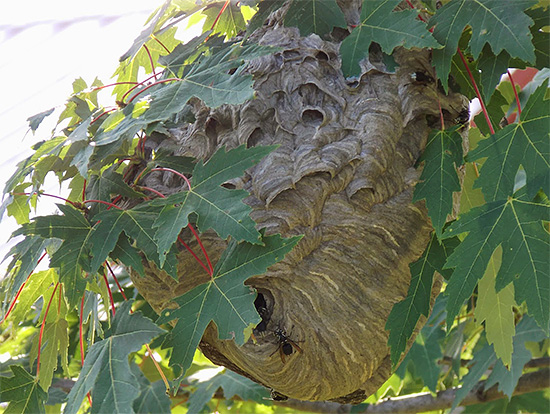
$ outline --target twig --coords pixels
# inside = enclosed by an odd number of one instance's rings
[[[456,395],[458,388],[453,388],[448,390],[438,392],[435,397],[428,393],[418,394],[390,399],[374,405],[368,405],[365,410],[354,410],[355,413],[391,413],[395,414],[408,413],[414,413],[447,409],[451,407]],[[283,402],[274,402],[275,404],[300,410],[319,413],[350,413],[353,405],[342,405],[331,402],[309,402],[290,399]],[[513,395],[518,395],[550,388],[550,369],[544,369],[521,376]],[[498,384],[488,390],[484,390],[485,381],[480,381],[466,396],[459,405],[463,406],[479,404],[508,397],[498,390]]]

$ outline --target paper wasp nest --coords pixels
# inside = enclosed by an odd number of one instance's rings
[[[261,44],[281,47],[278,53],[251,61],[249,69],[255,80],[256,98],[242,105],[211,109],[193,101],[196,122],[171,130],[172,136],[159,142],[160,146],[173,145],[177,154],[207,159],[223,144],[229,149],[244,144],[249,146],[280,144],[278,148],[231,185],[248,190],[252,194],[246,201],[253,209],[252,217],[268,234],[305,235],[298,246],[265,274],[251,278],[247,283],[262,293],[256,303],[264,320],[256,331],[257,344],[251,340],[242,347],[218,339],[215,325],[209,325],[201,343],[202,350],[209,358],[286,396],[304,400],[332,400],[342,402],[358,402],[377,389],[390,375],[390,362],[385,323],[392,306],[406,295],[410,279],[409,264],[420,257],[430,237],[431,226],[423,203],[411,204],[412,194],[419,175],[414,165],[424,148],[430,128],[439,125],[438,96],[449,126],[464,108],[463,98],[457,94],[446,96],[437,91],[427,50],[396,50],[394,57],[399,65],[394,74],[387,70],[376,47],[372,48],[361,77],[350,81],[342,76],[337,43],[325,42],[315,35],[301,38],[297,29],[263,26],[255,35]],[[132,279],[140,292],[158,312],[166,307],[172,298],[207,280],[208,276],[186,251],[180,254],[180,283],[153,266],[148,268],[145,279],[133,274]],[[171,174],[154,173],[146,184],[166,193],[173,192],[176,180]],[[203,238],[206,249],[215,261],[227,244],[208,231]],[[304,352],[285,346],[283,364],[275,331],[279,328]],[[184,230],[182,236],[193,245],[193,237]]]

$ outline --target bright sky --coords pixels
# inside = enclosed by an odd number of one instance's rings
[[[162,5],[163,0],[97,0],[88,3],[80,0],[28,0],[9,2],[3,5],[0,15],[0,149],[0,185],[3,191],[4,183],[14,172],[16,164],[31,153],[29,149],[33,143],[48,138],[49,126],[39,129],[36,136],[28,132],[28,117],[57,105],[62,105],[72,91],[72,82],[80,76],[90,84],[97,75],[105,84],[118,66],[118,59],[131,45],[143,28],[147,18],[158,6]],[[4,257],[13,243],[6,243],[10,235],[17,226],[14,219],[5,216],[0,224],[0,261]],[[9,260],[0,265],[0,278],[2,277]],[[51,203],[42,199],[45,204]]]

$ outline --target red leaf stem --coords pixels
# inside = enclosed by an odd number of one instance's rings
[[[145,155],[145,143],[147,139],[147,135],[144,135],[140,141],[141,145],[141,151],[143,155],[144,157]]]
[[[213,31],[219,20],[221,16],[229,4],[230,2],[230,0],[226,0],[220,11],[217,16],[210,29],[211,30]]]
[[[124,299],[125,300],[127,300],[127,298],[116,276],[109,263],[106,261],[105,263],[111,274],[120,292]]]
[[[85,298],[85,293],[84,291],[81,301],[80,311],[79,324],[79,340],[81,355],[81,366],[83,366],[84,362],[83,333],[83,309]]]
[[[164,79],[151,84],[147,86],[131,97],[128,101],[128,103],[130,103],[138,96],[150,88],[159,84],[164,83],[176,81],[180,81],[183,79],[177,78],[170,78],[168,79]]]
[[[29,274],[17,292],[6,314],[0,323],[0,324],[4,323],[9,316],[15,305],[24,287],[28,281],[30,277],[34,272],[34,270],[29,273]],[[47,252],[44,252],[38,260],[37,262],[37,266],[43,259],[47,254]]]
[[[111,289],[107,279],[106,274],[107,273],[103,272],[103,276],[106,286],[108,290],[109,297],[110,303],[112,309],[113,317],[115,316],[116,310],[114,304],[114,302]]]
[[[38,346],[37,363],[36,377],[40,376],[39,375],[40,367],[41,349],[46,319],[53,299],[57,290],[58,285],[59,287],[59,282],[57,282],[50,298],[45,312],[40,331],[39,336]]]
[[[120,102],[124,102],[125,98],[134,90],[148,81],[154,78],[156,79],[157,74],[155,72],[154,74],[150,76],[143,81],[138,83],[127,91],[122,97]]]
[[[198,234],[191,224],[190,222],[187,227],[191,230],[197,241],[207,261],[208,265],[208,269],[204,268],[211,277],[213,274],[213,267],[210,259]],[[189,190],[191,189],[191,185],[187,177],[177,171],[170,168],[155,168],[150,171],[166,171],[171,172],[177,175],[185,180],[188,186]],[[198,261],[198,259],[194,254],[194,256]],[[162,195],[163,199],[165,197]],[[199,262],[202,264],[202,261]],[[188,246],[184,244],[186,247]]]
[[[166,198],[165,197],[163,194],[156,190],[149,187],[141,186],[140,187],[141,189],[146,190],[152,192],[162,198]]]
[[[122,196],[121,195],[117,195],[113,201],[112,203],[115,207],[120,208],[115,204],[122,199]],[[111,206],[110,206],[106,209],[108,210],[113,207]]]
[[[213,269],[212,264],[208,255],[197,232],[196,232],[191,223],[187,225],[194,235],[206,259],[208,264],[209,270],[208,272],[211,277],[213,276]]]
[[[88,200],[83,201],[83,204],[90,203],[98,203],[107,205],[111,207],[114,207],[118,209],[123,209],[115,204],[101,200],[91,199],[90,199]]]
[[[12,193],[12,195],[17,196],[25,195],[28,196],[33,196],[31,195],[35,194],[38,196],[45,196],[62,200],[63,201],[70,204],[75,208],[79,208],[79,207],[78,203],[76,203],[63,197],[46,193],[40,192],[26,193],[23,192],[19,193]]]
[[[169,168],[162,167],[158,167],[151,170],[152,171],[165,171],[173,173],[185,180],[185,181],[187,184],[190,191],[191,187],[191,186],[188,178],[183,174],[173,169]]]
[[[136,84],[139,82],[131,81],[127,81],[123,82],[117,82],[102,86],[93,88],[92,91],[101,90],[108,87],[116,86],[126,84]]]
[[[84,179],[83,184],[82,197],[82,201],[86,200],[85,199],[86,189],[87,184],[87,180],[85,179]]]
[[[79,341],[81,356],[81,365],[82,367],[84,363],[83,334],[83,309],[85,297],[85,292],[82,297],[80,310],[79,325]],[[91,407],[92,401],[90,393],[88,391],[87,395],[88,401]]]
[[[113,107],[112,109],[106,110],[96,117],[90,122],[90,125],[93,124],[105,115],[106,115],[117,110],[119,108],[117,107]]]
[[[195,259],[208,274],[210,275],[210,273],[209,269],[202,261],[186,243],[182,240],[180,236],[178,236],[177,240],[182,244]]]
[[[489,127],[491,134],[496,134],[490,119],[484,102],[478,87],[466,60],[464,56],[459,48],[456,49],[466,69],[473,87],[476,93],[476,95],[479,101],[484,115],[487,123]]]
[[[518,119],[521,115],[521,108],[518,94],[516,89],[516,85],[512,75],[508,69],[507,72],[507,73],[511,83],[514,93],[518,110]]]
[[[169,49],[155,36],[152,34],[151,33],[151,38],[153,39],[163,47],[167,53],[171,53]]]
[[[154,64],[149,48],[144,44],[142,46],[145,50],[148,56],[151,66],[152,70],[155,80],[157,80],[157,75],[155,71]]]

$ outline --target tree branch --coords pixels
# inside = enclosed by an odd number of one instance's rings
[[[451,407],[456,395],[458,388],[438,392],[435,397],[429,393],[425,393],[391,399],[374,405],[368,405],[364,411],[355,411],[367,414],[376,413],[413,413],[446,409]],[[353,405],[343,405],[331,402],[312,402],[291,400],[276,402],[275,404],[300,410],[321,413],[336,413],[341,414],[350,413]],[[535,372],[524,374],[519,380],[513,395],[519,395],[545,389],[550,387],[550,369],[543,369]],[[507,397],[497,389],[499,385],[495,385],[488,390],[484,390],[485,381],[480,381],[467,395],[459,405],[464,406],[483,403]]]
[[[458,388],[438,392],[435,397],[428,393],[424,393],[389,399],[378,404],[371,405],[363,404],[366,408],[355,412],[368,414],[377,413],[390,413],[397,414],[414,413],[447,409],[451,407],[456,395]],[[333,402],[323,401],[312,402],[290,399],[286,401],[273,401],[274,404],[298,410],[317,413],[338,414],[349,414],[354,406],[350,404],[341,404]],[[550,369],[546,368],[537,371],[525,374],[521,376],[514,392],[514,396],[550,388]],[[467,395],[459,405],[464,406],[483,403],[504,398],[507,396],[498,391],[498,383],[485,392],[484,387],[486,381],[480,381]],[[52,383],[52,387],[59,388],[68,393],[74,385],[75,381],[68,379],[58,379]],[[213,398],[225,399],[220,389],[216,393]],[[532,364],[544,363],[544,358],[535,359]],[[177,397],[188,395],[188,391],[183,391]]]

